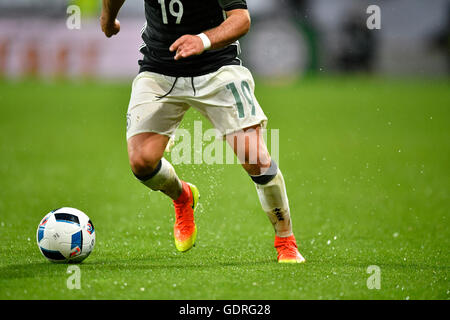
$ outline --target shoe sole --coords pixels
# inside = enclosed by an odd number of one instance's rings
[[[297,257],[298,258],[292,259],[286,259],[278,260],[278,263],[305,263],[306,261],[304,257],[299,253]]]
[[[297,264],[304,263],[307,261],[305,259],[298,261],[300,260],[292,259],[286,260],[288,259],[284,260],[279,260],[278,263],[292,264],[299,263]]]

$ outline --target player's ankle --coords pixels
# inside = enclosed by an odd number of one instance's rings
[[[190,199],[190,188],[188,184],[186,182],[182,181],[181,180],[182,186],[181,192],[179,196],[174,202],[176,204],[183,204],[189,201]]]
[[[293,233],[294,232],[288,232],[286,233],[277,233],[276,232],[275,237],[279,239],[283,239],[294,238],[295,240],[295,237]]]

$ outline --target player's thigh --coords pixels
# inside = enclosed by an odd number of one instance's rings
[[[156,133],[161,135],[172,136],[175,132],[182,120],[185,113],[189,108],[189,105],[181,101],[166,98],[160,99],[159,97],[165,94],[164,87],[171,86],[163,76],[152,73],[141,73],[134,79],[132,87],[132,91],[127,113],[127,140],[136,135],[142,133],[151,132]]]
[[[127,140],[139,134],[152,132],[169,137],[173,136],[176,130],[179,126],[185,114],[189,107],[180,103],[158,102],[151,101],[149,102],[129,107],[127,113],[127,130],[126,134]]]
[[[146,171],[154,168],[162,157],[167,144],[170,138],[174,134],[180,123],[186,110],[183,106],[174,104],[149,102],[129,108],[127,115],[127,145],[130,164],[136,174],[148,173]]]
[[[174,135],[176,130],[181,122],[185,113],[190,108],[187,104],[180,101],[176,101],[168,99],[160,99],[157,97],[165,93],[160,90],[165,84],[159,83],[165,80],[157,75],[148,73],[138,75],[133,83],[132,92],[127,113],[127,140],[129,157],[132,168],[141,171],[146,168],[154,166],[161,158],[170,137]]]
[[[254,93],[255,87],[253,78],[249,70],[241,66],[225,66],[220,69],[209,77],[208,81],[203,82],[199,92],[206,92],[207,94],[201,95],[193,101],[192,105],[202,113],[205,117],[209,119],[222,136],[257,125],[266,126],[267,118],[257,100]]]

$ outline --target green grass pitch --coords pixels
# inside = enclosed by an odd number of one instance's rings
[[[269,128],[280,129],[280,166],[285,176],[295,232],[300,250],[307,260],[305,265],[278,265],[273,244],[273,230],[257,199],[255,187],[239,165],[180,165],[175,168],[183,179],[194,183],[199,187],[201,199],[197,215],[198,241],[194,249],[184,254],[176,252],[172,237],[174,215],[171,202],[160,193],[150,192],[134,179],[128,165],[125,136],[125,117],[131,83],[53,83],[33,81],[0,82],[0,299],[450,299],[450,241],[449,219],[450,199],[450,89],[447,81],[407,81],[364,78],[316,78],[282,86],[257,83],[256,95],[269,118]],[[67,265],[52,264],[42,257],[36,245],[36,229],[41,218],[49,211],[62,206],[72,206],[85,211],[96,225],[97,243],[92,255],[81,264],[81,289],[68,290],[67,285]],[[369,290],[367,267],[377,265],[381,272],[381,289]],[[184,120],[183,127],[192,130],[194,120],[202,119],[198,112],[190,110]]]

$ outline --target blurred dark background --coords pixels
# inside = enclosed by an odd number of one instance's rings
[[[305,74],[328,73],[367,73],[392,76],[447,77],[450,69],[449,51],[450,1],[446,0],[371,0],[247,0],[253,21],[253,29],[242,41],[244,64],[250,67],[256,76],[268,78],[295,78]],[[98,22],[101,1],[83,0],[68,1],[64,0],[0,0],[0,75],[4,78],[13,78],[26,76],[55,77],[131,78],[137,71],[137,60],[140,56],[138,49],[141,43],[140,31],[144,22],[143,1],[128,0],[119,16],[122,23],[122,32],[109,41],[101,33]],[[381,29],[370,30],[366,23],[370,15],[366,9],[371,5],[377,5],[381,10]],[[69,5],[77,5],[81,10],[81,28],[69,29],[66,24],[72,13],[66,11]]]

